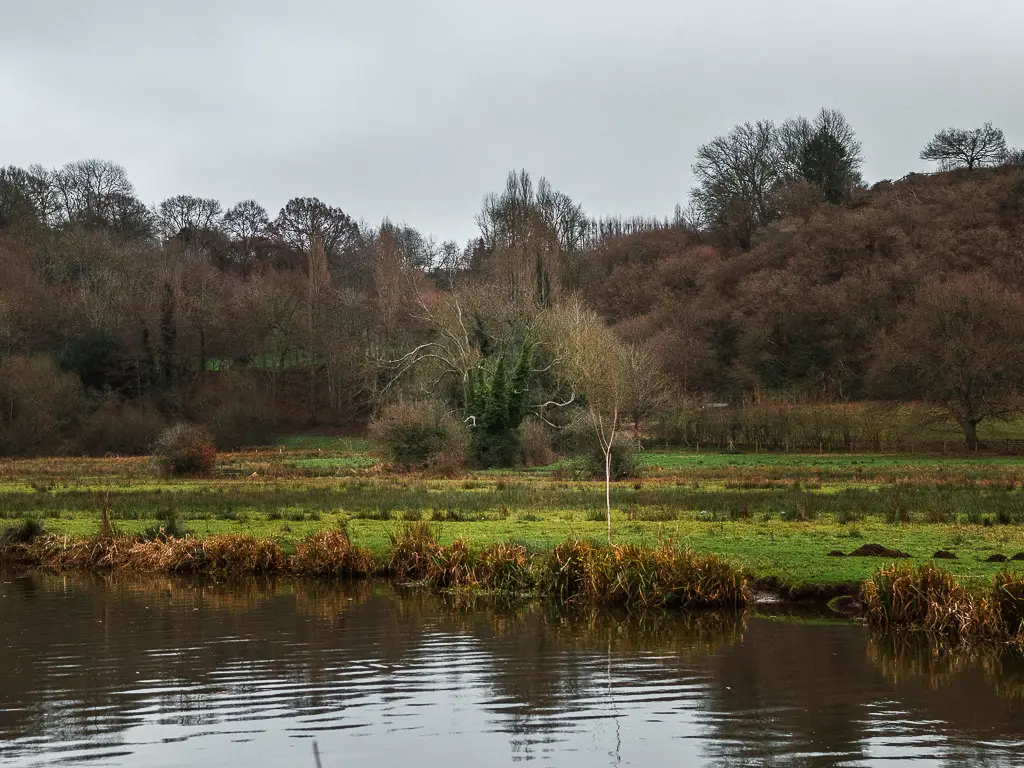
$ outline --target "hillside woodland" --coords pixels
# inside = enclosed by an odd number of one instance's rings
[[[694,167],[699,186],[672,219],[594,219],[573,199],[525,172],[511,173],[504,188],[486,197],[477,218],[480,234],[470,243],[438,242],[408,225],[386,221],[374,227],[319,199],[296,196],[274,217],[252,199],[224,208],[220,202],[181,194],[150,208],[139,201],[125,170],[111,161],[85,160],[59,168],[0,169],[0,455],[144,453],[164,427],[183,420],[199,423],[225,448],[262,443],[283,432],[316,429],[358,431],[389,402],[433,403],[466,429],[477,461],[498,465],[523,460],[500,436],[543,427],[551,434],[582,419],[592,426],[629,423],[638,436],[660,430],[684,443],[701,439],[696,424],[709,406],[767,404],[792,409],[871,402],[873,408],[917,401],[956,423],[973,449],[979,423],[1017,416],[1024,383],[1024,165],[1005,144],[981,158],[957,157],[965,139],[943,130],[921,154],[941,163],[939,172],[865,185],[860,176],[860,146],[840,113],[824,110],[814,119],[744,125],[702,147]],[[761,444],[782,448],[783,438],[762,429]]]

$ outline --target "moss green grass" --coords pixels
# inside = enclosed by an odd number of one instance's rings
[[[647,471],[641,480],[617,483],[612,492],[615,543],[653,545],[666,540],[700,553],[720,555],[757,579],[771,579],[791,587],[839,585],[862,581],[887,562],[881,558],[829,558],[830,550],[849,552],[865,543],[877,543],[912,554],[912,564],[926,563],[937,549],[954,551],[959,558],[941,564],[968,584],[989,583],[1002,564],[984,562],[989,555],[1024,552],[1024,457],[839,454],[711,454],[656,452],[643,455]],[[290,440],[274,447],[221,456],[219,472],[212,478],[172,480],[156,477],[146,459],[47,459],[0,462],[0,526],[38,518],[48,531],[78,538],[95,534],[104,505],[118,530],[135,535],[176,517],[196,537],[238,533],[276,540],[288,555],[305,536],[346,522],[354,543],[379,555],[388,549],[391,535],[405,521],[424,520],[436,526],[443,544],[462,537],[472,548],[512,541],[541,552],[571,538],[604,541],[603,486],[568,478],[563,464],[526,471],[476,472],[449,480],[391,473],[359,440],[314,437]],[[1024,562],[1010,562],[1010,569],[1024,571]]]

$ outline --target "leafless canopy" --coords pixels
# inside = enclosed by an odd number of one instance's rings
[[[727,135],[717,137],[699,148],[693,170],[699,182],[692,195],[695,206],[701,210],[704,219],[729,229],[743,247],[749,247],[754,230],[772,219],[771,193],[781,179],[780,166],[775,126],[769,120],[735,126]]]
[[[1007,153],[1007,147],[1003,131],[993,126],[991,122],[986,122],[982,127],[969,130],[950,128],[938,132],[920,153],[921,159],[938,162],[943,171],[963,167],[970,169],[998,164],[1003,161]]]

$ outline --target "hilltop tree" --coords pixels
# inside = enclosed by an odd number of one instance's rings
[[[123,231],[139,229],[139,224],[144,224],[143,230],[152,229],[148,210],[136,199],[134,186],[129,179],[123,166],[94,158],[70,163],[64,166],[52,176],[52,183],[64,223],[94,228],[110,228]]]
[[[236,261],[245,266],[257,258],[257,244],[266,238],[270,225],[268,214],[265,208],[254,200],[249,199],[237,203],[225,212],[221,224],[225,233],[231,239]]]
[[[169,198],[160,203],[158,210],[161,232],[165,239],[176,238],[186,240],[201,237],[207,232],[218,229],[222,210],[220,202],[214,199],[202,198],[184,194]]]
[[[292,249],[303,255],[309,253],[315,239],[321,241],[329,263],[336,264],[341,253],[355,244],[359,237],[359,227],[342,209],[325,204],[317,198],[293,198],[287,202],[271,226],[272,233]]]
[[[692,201],[704,221],[729,233],[741,248],[750,249],[755,230],[771,221],[776,216],[770,195],[782,178],[776,128],[769,120],[735,126],[727,135],[718,137],[698,148],[696,161],[692,167],[699,184],[692,192]]]
[[[986,122],[982,127],[969,130],[950,128],[938,132],[920,153],[921,159],[938,162],[942,171],[965,167],[970,170],[980,167],[999,164],[1006,157],[1007,147],[1003,131],[994,127],[991,122]]]
[[[861,181],[860,169],[863,163],[861,144],[843,113],[838,110],[822,108],[812,121],[801,116],[787,120],[778,128],[779,156],[783,174],[790,179],[801,179],[820,191],[825,200],[836,205],[848,199],[852,191]]]

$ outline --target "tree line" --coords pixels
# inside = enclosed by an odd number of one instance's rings
[[[182,193],[149,208],[140,201],[125,169],[109,161],[83,160],[60,167],[0,168],[0,454],[143,452],[164,426],[184,419],[204,424],[224,447],[265,441],[280,431],[319,427],[358,429],[383,402],[412,397],[440,402],[472,431],[473,454],[485,464],[515,461],[514,438],[528,421],[561,429],[583,418],[607,450],[628,421],[635,430],[680,398],[733,402],[763,392],[834,402],[861,399],[924,400],[955,419],[974,448],[979,422],[1015,415],[1024,379],[1021,279],[1022,158],[993,126],[940,131],[920,153],[948,173],[865,186],[861,145],[843,113],[825,108],[814,117],[743,124],[699,147],[693,168],[698,187],[672,217],[596,218],[545,179],[513,171],[502,189],[486,196],[477,217],[479,234],[468,243],[440,242],[404,223],[368,224],[315,197],[293,197],[274,217],[254,199],[230,205]]]

